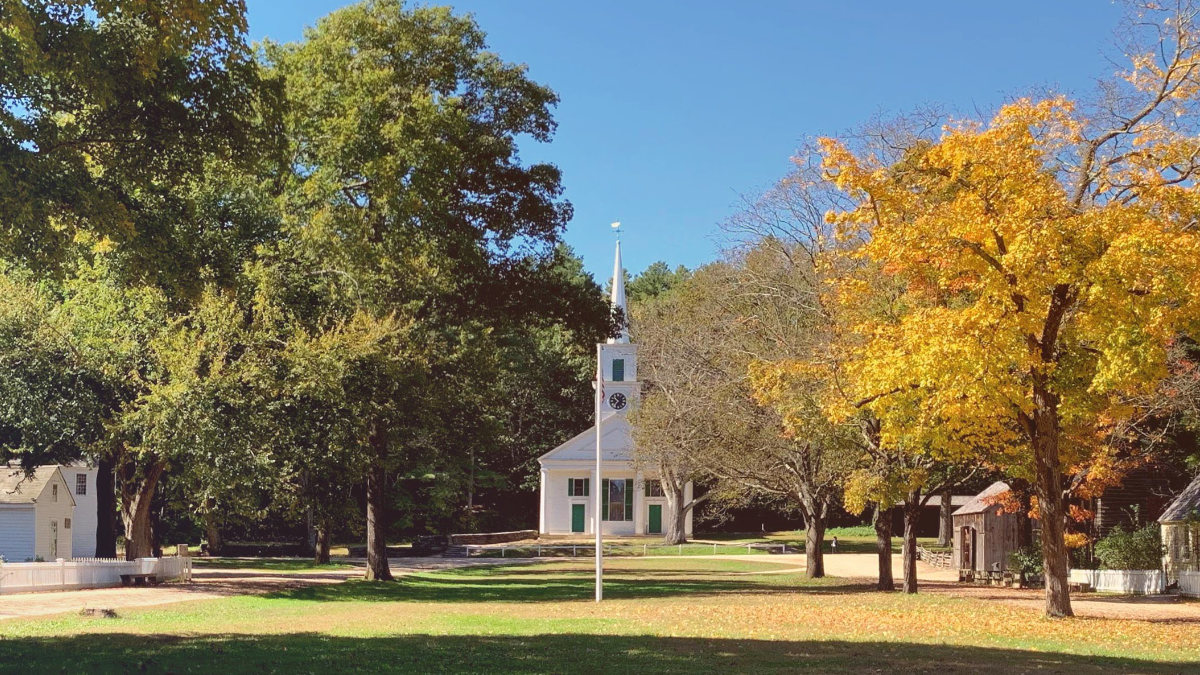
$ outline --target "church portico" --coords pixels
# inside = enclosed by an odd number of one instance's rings
[[[626,329],[620,335],[599,346],[600,427],[598,442],[596,426],[591,427],[539,458],[540,474],[539,533],[554,535],[595,535],[596,497],[600,496],[602,534],[618,536],[661,535],[673,517],[654,472],[640,473],[634,465],[634,446],[627,414],[640,398],[642,385],[637,376],[637,345],[631,343]],[[611,299],[613,306],[627,313],[618,241]],[[690,537],[693,528],[690,510],[686,516],[684,532]],[[596,476],[597,441],[600,446],[601,463],[600,478]],[[688,484],[685,491],[687,501],[691,498],[692,485]]]

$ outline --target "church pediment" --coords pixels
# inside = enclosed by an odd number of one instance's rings
[[[624,414],[612,414],[601,421],[601,455],[603,461],[631,461],[633,444],[630,425]],[[540,463],[559,461],[595,460],[596,444],[595,427],[592,426],[539,458]]]

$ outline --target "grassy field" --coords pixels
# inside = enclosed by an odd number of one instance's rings
[[[882,594],[838,579],[806,580],[773,561],[627,559],[609,560],[605,603],[593,603],[589,561],[560,561],[416,574],[392,583],[348,582],[256,596],[232,597],[120,612],[118,618],[68,616],[0,622],[0,672],[348,672],[401,671],[432,672],[743,672],[763,670],[881,672],[1115,672],[1175,673],[1200,669],[1200,630],[1196,626],[1109,620],[1048,621],[1029,610],[979,600],[930,595]]]
[[[356,566],[333,558],[329,564],[317,564],[310,560],[299,558],[216,558],[198,557],[193,559],[193,565],[197,568],[220,569],[239,569],[281,571],[334,570],[352,569]]]

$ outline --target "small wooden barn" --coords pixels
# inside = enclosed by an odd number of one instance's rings
[[[21,562],[39,559],[50,561],[60,558],[72,559],[72,519],[75,507],[74,498],[58,466],[41,466],[26,474],[25,469],[0,465],[0,556],[10,562]]]
[[[953,560],[960,571],[984,572],[1006,570],[1009,554],[1018,548],[1021,513],[1001,513],[1001,508],[995,501],[1011,488],[1004,482],[995,482],[952,514],[953,530]]]
[[[1200,475],[1169,504],[1158,519],[1161,529],[1164,551],[1164,565],[1168,578],[1173,580],[1178,571],[1200,571]]]

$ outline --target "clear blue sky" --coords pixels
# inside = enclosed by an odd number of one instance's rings
[[[718,256],[719,223],[736,211],[741,196],[759,193],[788,172],[790,155],[805,137],[840,133],[875,116],[933,102],[961,112],[988,110],[1005,99],[1039,86],[1088,95],[1096,78],[1112,74],[1113,36],[1122,8],[1105,0],[1011,0],[999,4],[957,0],[802,2],[793,0],[711,1],[450,0],[456,10],[472,13],[489,36],[489,46],[506,60],[528,64],[531,76],[559,92],[558,131],[552,144],[523,147],[524,160],[552,162],[562,168],[566,193],[576,212],[565,236],[601,283],[612,273],[611,221],[622,220],[624,265],[634,274],[656,259],[692,267]],[[343,0],[248,0],[251,37],[294,41],[321,16],[348,3]]]

